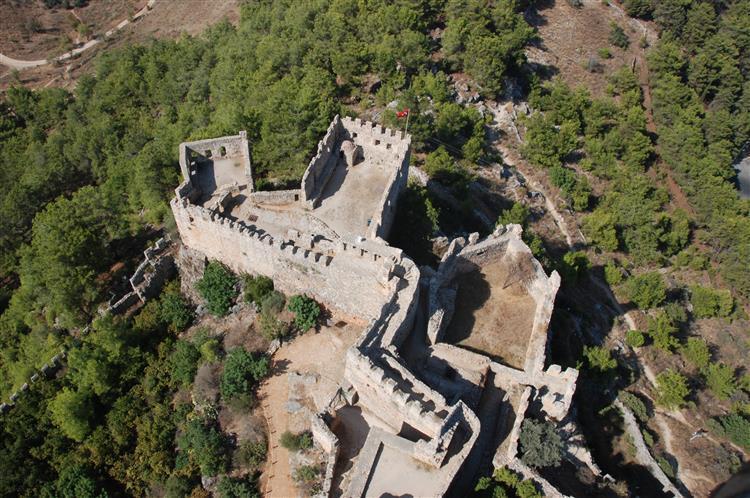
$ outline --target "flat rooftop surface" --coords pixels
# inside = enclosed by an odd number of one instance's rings
[[[216,158],[202,161],[198,164],[196,173],[192,176],[191,180],[201,191],[201,197],[200,202],[204,203],[211,199],[215,191],[225,185],[236,183],[240,186],[249,184],[245,169],[244,158],[240,156],[234,157]]]
[[[394,171],[393,160],[389,161],[390,168],[372,157],[368,157],[366,148],[364,160],[351,167],[347,167],[344,158],[339,158],[336,167],[323,192],[321,203],[312,213],[322,220],[340,235],[346,233],[364,236],[368,230],[369,222],[373,214],[380,211],[379,204],[386,188],[390,176]]]
[[[458,284],[455,311],[444,337],[444,341],[487,355],[503,364],[523,370],[537,304],[525,289],[523,282],[527,276],[523,262],[514,257],[506,255],[502,259],[458,276],[456,280]],[[520,255],[519,258],[531,258],[531,255]]]

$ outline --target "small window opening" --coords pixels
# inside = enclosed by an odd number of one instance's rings
[[[204,152],[204,156],[207,158],[211,158],[212,156],[212,151],[210,150],[205,150]]]
[[[386,146],[387,149],[391,149],[392,144],[391,143],[387,143]]]
[[[220,149],[220,153],[221,157],[225,157],[227,153],[226,148],[225,146],[221,146]]]
[[[374,144],[376,145],[380,145],[380,140],[375,140]]]

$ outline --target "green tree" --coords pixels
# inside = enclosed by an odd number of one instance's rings
[[[608,39],[611,44],[616,46],[622,49],[627,49],[629,45],[629,39],[623,28],[613,21],[610,24],[610,31]]]
[[[249,394],[257,382],[266,376],[269,372],[269,362],[267,357],[263,356],[255,356],[240,347],[230,350],[225,360],[224,367],[221,379],[220,389],[222,396],[229,398]]]
[[[280,444],[285,448],[292,451],[306,450],[312,447],[313,443],[312,437],[309,432],[304,432],[297,434],[295,434],[289,431],[285,431],[280,438]]]
[[[697,318],[726,317],[730,315],[734,307],[734,301],[729,290],[716,290],[694,284],[690,289],[690,298],[693,309],[693,313]]]
[[[206,302],[207,308],[211,313],[217,316],[224,316],[228,313],[237,294],[236,285],[237,281],[236,278],[229,269],[217,261],[210,261],[206,267],[203,276],[196,284],[198,290],[203,298]]]
[[[316,301],[305,295],[295,295],[290,298],[288,306],[288,310],[295,314],[294,322],[297,328],[301,331],[306,331],[315,326],[321,311],[320,307]]]
[[[686,359],[695,367],[700,370],[706,368],[711,360],[711,354],[708,345],[704,339],[695,337],[689,337],[683,349],[683,353]]]
[[[530,418],[526,418],[523,422],[519,439],[523,463],[535,467],[556,467],[560,465],[563,449],[563,443],[553,424],[546,421],[540,422]]]
[[[66,387],[50,402],[49,407],[52,420],[66,436],[76,441],[81,442],[92,430],[94,426],[93,416],[94,416],[92,399],[89,394],[72,390]]]
[[[623,404],[624,405],[631,410],[638,420],[645,423],[649,420],[650,416],[648,408],[639,397],[627,391],[621,391],[618,397]]]
[[[258,489],[258,485],[256,481],[248,477],[240,478],[225,476],[221,478],[218,484],[217,490],[220,498],[259,498],[261,495]]]
[[[198,465],[202,476],[213,476],[226,471],[228,467],[227,442],[226,437],[214,424],[198,419],[194,419],[187,422],[182,434],[178,439],[178,446],[186,455]]]
[[[170,330],[174,332],[179,332],[185,329],[189,325],[192,320],[192,312],[187,302],[180,292],[178,282],[172,282],[163,289],[159,302],[159,312],[161,320],[168,324]]]
[[[709,363],[703,370],[707,386],[714,395],[721,399],[727,399],[733,395],[737,389],[737,383],[734,374],[734,370],[730,367],[722,363]]]
[[[605,373],[617,367],[617,362],[611,355],[611,351],[604,347],[600,346],[584,346],[584,356],[590,369],[598,371],[600,373]]]
[[[669,409],[676,409],[680,408],[686,404],[686,399],[691,393],[687,383],[687,379],[680,373],[670,369],[668,369],[656,376],[657,396],[657,403]]]
[[[664,311],[660,311],[654,316],[648,318],[648,333],[651,337],[653,342],[656,347],[665,351],[670,352],[679,346],[679,342],[674,335],[677,331],[677,329],[672,321]]]
[[[626,334],[625,341],[627,345],[634,348],[638,347],[642,347],[645,343],[645,339],[644,335],[641,331],[637,330],[629,330]]]
[[[65,466],[61,472],[55,484],[57,495],[61,498],[105,498],[109,495],[104,490],[100,489],[95,480],[91,478],[89,474],[84,467],[75,465],[71,466]]]
[[[182,340],[178,340],[175,344],[174,350],[170,357],[170,368],[172,383],[174,386],[188,387],[192,385],[198,366],[201,354],[197,347],[189,341]]]
[[[498,218],[496,225],[518,224],[525,228],[527,224],[530,214],[528,207],[521,203],[514,202],[510,209],[503,210]]]
[[[625,284],[625,291],[629,299],[642,309],[650,309],[659,306],[666,298],[666,286],[661,275],[657,272],[649,272],[640,275],[634,276],[627,280]]]
[[[613,216],[605,211],[597,209],[584,218],[583,229],[587,237],[591,238],[591,242],[606,251],[615,251],[619,248],[619,243],[615,226],[615,220]]]

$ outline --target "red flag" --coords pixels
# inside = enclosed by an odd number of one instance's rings
[[[410,109],[409,108],[405,108],[405,109],[396,113],[397,118],[400,118],[407,117],[410,111]]]

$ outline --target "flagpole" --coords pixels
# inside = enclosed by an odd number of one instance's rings
[[[410,113],[410,109],[408,109],[407,112],[407,117],[405,129],[405,135],[409,134],[408,133],[408,128]]]

